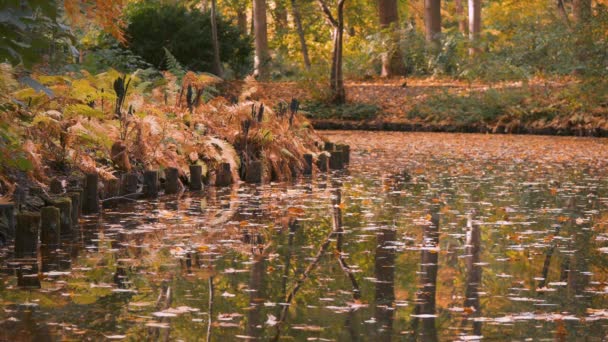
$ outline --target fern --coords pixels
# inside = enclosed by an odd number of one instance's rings
[[[180,80],[181,80],[186,73],[186,71],[182,65],[179,62],[171,53],[167,48],[163,48],[165,52],[165,62],[167,69],[168,70]]]

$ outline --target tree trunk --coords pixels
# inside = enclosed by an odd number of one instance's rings
[[[437,43],[440,37],[438,36],[441,32],[441,0],[424,0],[425,10],[424,14],[425,30],[425,36],[427,41]]]
[[[570,22],[567,11],[566,12],[565,6],[563,0],[556,0],[556,5],[558,14],[564,22],[569,29],[570,27]]]
[[[307,46],[302,25],[301,18],[298,6],[296,0],[291,0],[292,12],[294,23],[296,27],[301,47],[301,51],[302,53],[304,64],[307,70],[310,70],[311,66],[311,63],[309,58]]]
[[[219,43],[217,25],[217,11],[216,0],[211,0],[211,9],[210,13],[211,17],[211,24],[212,38],[214,58],[213,67],[213,73],[219,77],[223,77],[223,72],[220,58]]]
[[[284,0],[275,0],[275,7],[274,11],[275,15],[275,30],[278,32],[285,32],[287,29],[287,9]]]
[[[400,49],[399,50],[398,15],[397,0],[378,0],[378,7],[380,27],[383,29],[391,28],[391,46],[382,57],[382,68],[381,77],[389,77],[395,75],[405,75],[405,67]]]
[[[583,24],[587,22],[591,18],[592,10],[592,0],[573,0],[573,9],[574,21],[578,24]]]
[[[459,30],[465,37],[468,33],[467,28],[467,18],[465,14],[463,3],[463,0],[455,0],[456,6],[456,15],[458,22]]]
[[[268,77],[268,63],[270,59],[268,49],[267,27],[266,6],[265,0],[254,0],[253,5],[253,9],[254,15],[253,20],[254,24],[255,46],[254,75],[263,79]]]
[[[244,6],[243,8],[239,8],[237,11],[237,25],[239,29],[244,35],[248,33],[247,22],[247,18],[246,9]]]
[[[471,48],[469,50],[469,55],[474,55],[479,52],[479,48],[475,46],[478,42],[478,41],[481,30],[481,0],[468,0],[469,16],[469,39],[471,44]]]
[[[326,17],[329,23],[333,26],[334,30],[333,34],[334,42],[332,58],[332,65],[330,79],[331,102],[337,104],[341,104],[345,102],[345,93],[343,77],[342,64],[343,39],[344,23],[344,14],[343,12],[345,0],[339,0],[337,7],[337,19],[333,17],[329,9],[323,0],[318,0],[322,10]]]

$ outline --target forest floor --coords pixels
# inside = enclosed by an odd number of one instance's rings
[[[354,129],[377,130],[511,133],[525,133],[561,135],[608,136],[608,84],[604,81],[584,82],[575,77],[546,79],[537,78],[527,81],[484,83],[432,77],[434,78],[401,78],[346,82],[347,104],[340,106],[329,106],[316,99],[320,87],[300,82],[268,82],[259,84],[260,92],[275,100],[297,98],[303,102],[303,107],[316,129]]]

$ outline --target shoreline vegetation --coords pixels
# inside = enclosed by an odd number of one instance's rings
[[[446,78],[398,78],[389,80],[347,81],[347,103],[343,105],[326,105],[311,97],[304,86],[295,82],[263,83],[264,88],[278,90],[270,93],[278,97],[296,93],[302,100],[305,113],[316,130],[362,130],[385,131],[525,134],[602,137],[608,137],[608,92],[601,91],[607,87],[606,81],[600,80],[591,84],[571,76],[547,80],[543,78],[533,79],[527,82],[472,83]]]

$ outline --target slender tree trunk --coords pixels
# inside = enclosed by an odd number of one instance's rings
[[[583,24],[587,22],[591,18],[592,12],[592,0],[573,0],[573,11],[574,19],[577,24]]]
[[[216,0],[211,0],[211,9],[210,13],[211,17],[211,24],[212,38],[214,58],[213,65],[213,73],[219,77],[223,77],[223,72],[220,57],[219,42],[217,26],[217,11]]]
[[[436,47],[439,41],[441,30],[441,0],[424,0],[425,10],[424,14],[425,30],[425,35],[427,42],[432,42]]]
[[[455,0],[456,6],[456,14],[458,22],[459,30],[462,34],[466,36],[468,32],[467,29],[467,18],[465,14],[463,2],[463,0]]]
[[[345,0],[339,0],[337,7],[337,20],[331,13],[331,12],[323,0],[318,0],[322,10],[326,17],[329,23],[333,26],[334,30],[333,34],[334,42],[332,61],[332,66],[330,78],[330,87],[332,95],[331,101],[336,104],[341,104],[345,102],[345,91],[344,86],[342,66],[344,19],[343,11]]]
[[[268,49],[267,27],[266,6],[265,0],[254,0],[253,5],[254,16],[253,19],[254,24],[255,46],[254,75],[263,79],[268,77],[268,63],[270,59]]]
[[[556,5],[558,13],[558,14],[567,26],[570,28],[570,22],[567,11],[566,12],[565,6],[563,0],[556,0]]]
[[[275,2],[275,7],[274,11],[275,15],[275,29],[277,32],[281,32],[286,31],[287,27],[287,9],[284,0],[274,0]]]
[[[291,0],[292,13],[293,17],[294,23],[296,27],[300,43],[304,64],[307,70],[310,70],[311,64],[308,53],[308,50],[302,25],[300,12],[296,0]]]
[[[479,48],[475,46],[478,42],[479,37],[481,30],[481,0],[468,0],[469,16],[469,39],[472,46],[469,50],[469,55],[474,55],[479,52]]]
[[[239,8],[237,11],[237,23],[239,30],[243,33],[241,34],[246,34],[248,33],[247,24],[247,18],[246,9],[244,6],[243,8]]]
[[[382,57],[382,68],[381,77],[389,77],[395,75],[405,75],[405,67],[399,45],[398,15],[397,0],[378,0],[378,8],[380,27],[383,29],[392,28],[391,33],[391,46]]]

